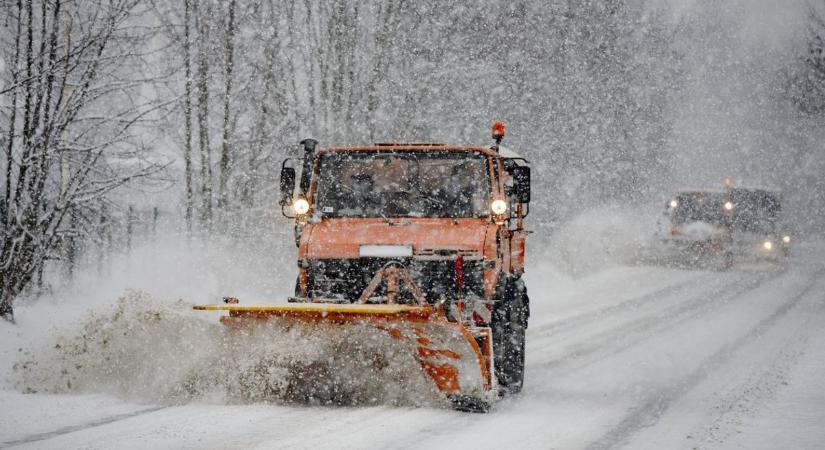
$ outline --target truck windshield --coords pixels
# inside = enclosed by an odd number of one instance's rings
[[[724,205],[726,199],[725,195],[721,193],[695,192],[684,192],[677,195],[676,198],[678,205],[672,215],[672,223],[679,224],[694,222],[703,222],[715,225],[719,225],[723,224],[725,220]]]
[[[764,234],[770,234],[775,231],[777,219],[781,210],[780,202],[777,194],[766,190],[737,188],[732,190],[731,199],[734,205],[732,225],[734,230],[751,233]]]
[[[483,154],[476,152],[437,152],[341,151],[321,154],[317,175],[314,215],[320,217],[475,217],[487,215],[490,187],[486,159]]]

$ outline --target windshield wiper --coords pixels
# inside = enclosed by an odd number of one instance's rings
[[[426,194],[422,191],[420,189],[416,188],[415,190],[417,194],[415,194],[417,199],[418,198],[423,198],[423,199],[431,201],[441,206],[447,206],[445,202],[432,197]],[[404,191],[404,192],[410,194],[414,194],[411,192]]]

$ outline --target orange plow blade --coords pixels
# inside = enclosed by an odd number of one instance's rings
[[[410,343],[417,353],[415,357],[424,372],[457,409],[469,411],[485,412],[495,395],[495,381],[493,376],[492,337],[489,327],[466,326],[448,320],[442,310],[430,305],[416,306],[389,304],[341,304],[319,303],[292,303],[279,305],[241,305],[235,304],[194,306],[195,310],[218,311],[227,311],[228,315],[221,317],[221,321],[227,326],[240,328],[272,319],[309,325],[316,323],[331,323],[346,326],[350,324],[365,324],[378,330],[388,338]]]

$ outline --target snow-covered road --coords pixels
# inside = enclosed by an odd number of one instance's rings
[[[802,247],[788,267],[743,264],[728,273],[653,267],[619,266],[576,280],[560,276],[548,267],[532,267],[528,280],[533,310],[528,337],[526,384],[522,395],[499,402],[489,414],[479,415],[437,409],[384,407],[338,408],[265,405],[227,405],[204,402],[170,407],[128,403],[107,395],[26,395],[10,390],[0,391],[0,447],[31,448],[593,448],[822,448],[825,442],[825,329],[825,247]]]

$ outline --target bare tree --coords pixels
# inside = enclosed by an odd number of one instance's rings
[[[25,97],[22,106],[12,100],[8,132],[5,204],[0,237],[0,316],[13,321],[12,302],[31,282],[47,260],[63,258],[62,243],[85,235],[91,218],[105,196],[122,185],[157,172],[159,165],[145,160],[147,150],[131,130],[146,121],[156,106],[133,100],[131,93],[140,84],[125,76],[138,65],[140,37],[133,34],[128,24],[139,0],[111,0],[104,7],[91,3],[72,3],[69,9],[64,1],[40,1],[41,8],[34,8],[34,0],[30,0],[15,9],[19,33],[14,37],[11,50],[15,55],[21,43],[26,50],[23,72],[14,58],[11,83],[0,94]],[[65,48],[65,54],[58,55],[58,48]],[[66,18],[61,32],[61,14]]]
[[[210,27],[209,25],[211,9],[208,0],[206,2],[206,6],[203,10],[199,7],[201,0],[195,0],[193,9],[198,35],[198,71],[197,75],[198,105],[198,126],[201,172],[201,193],[202,197],[201,222],[207,229],[211,227],[213,200],[213,188],[211,158],[209,115],[209,55],[208,51]]]
[[[184,56],[185,80],[184,103],[183,107],[184,119],[184,167],[185,189],[185,217],[187,230],[191,231],[192,227],[192,219],[194,204],[193,179],[192,150],[192,100],[191,45],[190,29],[192,2],[194,0],[184,0],[184,34],[182,46]]]
[[[804,58],[804,64],[798,76],[793,80],[791,94],[795,104],[801,110],[808,113],[821,114],[825,109],[825,10],[825,1],[808,4],[807,43],[807,51]]]

